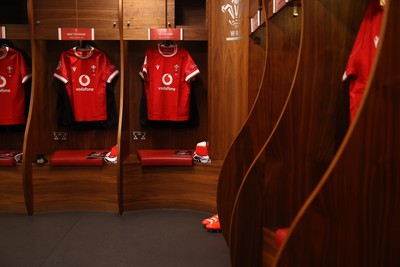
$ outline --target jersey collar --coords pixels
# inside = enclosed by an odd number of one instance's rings
[[[94,47],[90,46],[87,48],[79,48],[78,46],[74,46],[76,47],[73,47],[73,51],[76,57],[80,58],[81,59],[86,59],[91,57],[93,53],[94,49]]]
[[[161,44],[158,44],[158,50],[161,55],[165,57],[171,57],[175,56],[178,50],[178,46],[176,45],[170,46],[168,47]],[[171,49],[171,51],[173,47],[173,52],[171,53],[165,53],[165,52],[163,53],[162,49]]]

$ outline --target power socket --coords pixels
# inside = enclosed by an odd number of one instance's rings
[[[132,132],[133,140],[137,141],[141,140],[143,140],[141,141],[146,140],[146,132],[137,131],[133,131],[135,132]]]
[[[67,133],[65,132],[53,132],[53,140],[56,141],[63,141],[67,140]]]

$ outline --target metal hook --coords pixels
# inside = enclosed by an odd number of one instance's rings
[[[297,4],[294,4],[293,9],[293,17],[298,17],[299,15],[298,8]]]

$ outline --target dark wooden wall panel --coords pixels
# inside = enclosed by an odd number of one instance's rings
[[[228,241],[229,238],[231,218],[235,203],[237,194],[248,171],[252,163],[268,139],[282,111],[290,90],[294,76],[298,55],[300,40],[301,18],[292,18],[292,14],[289,9],[285,9],[282,13],[276,16],[271,20],[267,22],[267,27],[259,30],[266,30],[264,34],[267,44],[267,57],[265,61],[261,56],[249,64],[259,65],[261,60],[265,66],[261,69],[264,73],[262,83],[260,84],[257,98],[252,110],[244,126],[232,145],[225,159],[221,172],[218,191],[218,203],[220,218],[224,230],[224,236]]]
[[[216,159],[223,159],[228,151],[229,147],[242,126],[248,114],[247,90],[248,84],[247,76],[243,74],[248,72],[248,8],[248,1],[239,1],[243,6],[242,21],[238,29],[243,37],[243,39],[234,41],[227,41],[226,38],[230,36],[232,29],[229,25],[229,19],[231,19],[228,12],[224,13],[221,11],[221,7],[226,4],[232,4],[231,1],[211,1],[210,13],[209,52],[209,65],[213,67],[209,75],[209,96],[208,100],[209,108],[209,137],[211,158]]]
[[[2,7],[0,11],[0,25],[9,24],[13,24],[28,25],[29,21],[28,22],[28,17],[27,0],[15,0],[13,1],[3,1],[2,3]]]
[[[230,243],[233,265],[240,266],[250,262],[252,266],[261,266],[263,262],[263,233],[267,229],[274,232],[277,228],[288,227],[312,191],[316,186],[332,160],[343,137],[339,133],[344,133],[346,119],[337,115],[347,108],[342,100],[344,87],[341,78],[346,65],[348,56],[353,44],[355,34],[352,27],[356,21],[360,22],[361,16],[355,17],[353,11],[363,8],[364,3],[356,3],[340,4],[335,1],[306,1],[301,3],[302,21],[302,33],[299,63],[291,93],[283,113],[271,136],[249,170],[238,194],[233,216]]]
[[[35,39],[57,40],[57,28],[95,28],[95,39],[119,40],[119,1],[105,1],[85,0],[75,1],[71,0],[67,1],[35,0],[33,3],[33,25],[35,25]]]
[[[398,49],[400,42],[397,31],[398,19],[400,12],[400,5],[398,1],[386,1],[385,12],[378,50],[376,64],[371,71],[370,83],[365,92],[366,96],[358,114],[338,154],[313,194],[295,220],[292,227],[293,231],[284,247],[276,266],[350,266],[400,266],[397,244],[400,234],[398,226],[400,222],[399,210],[400,202],[398,191],[400,187],[399,180],[399,136],[400,132],[398,124],[400,85],[398,61],[400,59]],[[362,9],[353,11],[363,14]]]

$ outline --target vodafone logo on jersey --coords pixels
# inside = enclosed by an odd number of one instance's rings
[[[79,82],[81,85],[82,86],[87,86],[89,85],[91,81],[89,76],[87,75],[81,75],[79,78]]]
[[[90,84],[91,80],[89,76],[84,74],[79,77],[79,84],[83,87],[79,88],[76,88],[76,91],[94,91],[94,88],[88,88],[87,86]]]
[[[6,79],[2,76],[0,76],[0,88],[1,88],[5,87],[7,83]]]
[[[161,86],[157,88],[161,91],[176,91],[176,88],[172,87],[168,87],[173,83],[174,80],[171,74],[167,73],[162,76],[162,82],[164,86],[163,87]]]
[[[165,86],[168,86],[172,84],[173,83],[173,79],[172,75],[168,74],[164,74],[162,78],[162,81]]]
[[[9,93],[12,91],[9,89],[4,89],[5,85],[6,87],[7,81],[3,76],[0,76],[0,93]]]

